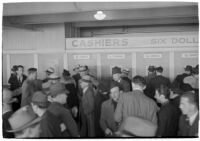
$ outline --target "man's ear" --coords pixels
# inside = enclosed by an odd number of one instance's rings
[[[147,89],[146,88],[146,84],[144,87],[143,85],[143,90]]]

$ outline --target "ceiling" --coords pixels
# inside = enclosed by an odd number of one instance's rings
[[[59,23],[63,23],[70,22],[75,23],[75,26],[80,27],[103,26],[111,26],[132,25],[155,24],[177,24],[181,23],[188,24],[198,23],[198,3],[190,2],[59,2],[47,2],[36,2],[32,3],[29,2],[25,3],[3,3],[3,25],[31,25],[40,24]],[[105,20],[101,21],[96,21],[93,16],[97,10],[102,10],[106,15]]]

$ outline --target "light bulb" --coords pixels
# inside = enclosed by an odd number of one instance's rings
[[[97,12],[94,16],[95,19],[99,20],[103,20],[106,16],[102,11],[97,11]]]

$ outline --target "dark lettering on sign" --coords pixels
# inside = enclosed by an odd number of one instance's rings
[[[100,39],[96,40],[98,39],[94,40],[96,39],[92,39],[90,40],[73,40],[72,42],[72,46],[75,47],[109,47],[114,46],[118,47],[123,46],[127,46],[128,44],[128,39]]]
[[[193,43],[198,43],[198,39],[193,37],[194,38],[172,38],[172,44],[177,44],[190,43],[188,44]]]
[[[122,46],[127,46],[128,44],[128,39],[122,39]]]
[[[164,39],[153,39],[151,40],[151,44],[166,44],[166,39],[162,38]]]
[[[106,39],[105,42],[105,46],[111,46],[111,40],[110,39]]]

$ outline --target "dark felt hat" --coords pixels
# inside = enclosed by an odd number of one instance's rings
[[[186,72],[187,71],[192,71],[193,69],[194,68],[190,65],[188,65],[184,68]]]
[[[63,72],[63,76],[68,76],[66,77],[70,76],[70,72],[69,71],[64,69]]]
[[[45,93],[41,91],[38,91],[34,93],[32,98],[32,102],[37,105],[43,107],[48,107],[49,103],[47,99],[47,95]]]
[[[11,69],[11,71],[17,71],[18,70],[18,66],[16,65],[14,65]]]
[[[112,74],[116,74],[119,73],[120,75],[121,71],[121,68],[120,68],[116,66],[112,68]]]
[[[155,67],[153,66],[149,66],[148,69],[149,72],[154,72],[155,71]]]

